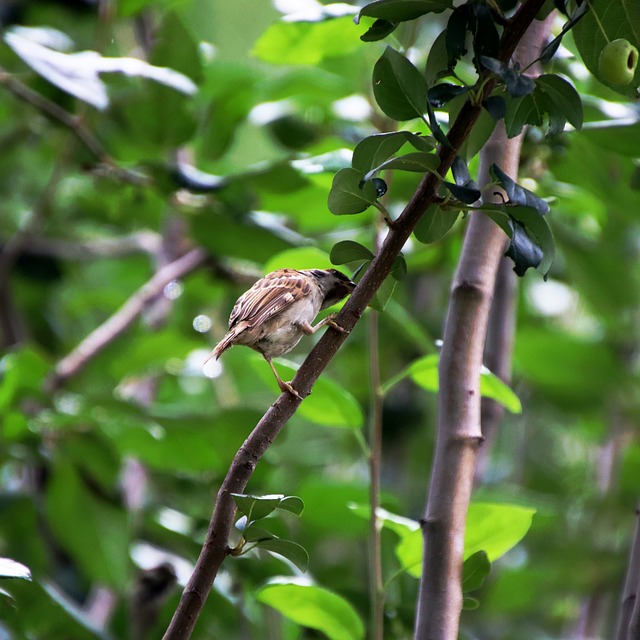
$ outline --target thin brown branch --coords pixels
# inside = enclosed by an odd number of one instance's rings
[[[640,504],[636,509],[636,527],[629,560],[618,620],[616,640],[638,640],[640,636]]]
[[[266,412],[237,453],[218,492],[214,509],[205,540],[193,573],[185,588],[178,607],[164,636],[164,640],[185,640],[190,637],[221,565],[228,553],[227,541],[232,528],[236,510],[231,493],[243,492],[258,462],[302,401],[285,392]],[[393,263],[429,204],[437,198],[438,178],[433,174],[427,174],[389,233],[374,261],[335,320],[348,331],[352,330],[376,292],[390,272]],[[303,397],[309,394],[314,383],[334,356],[346,337],[345,333],[329,329],[318,342],[296,374],[292,384]],[[444,175],[451,166],[462,144],[470,132],[480,113],[480,107],[465,103],[448,134],[449,145],[439,148],[440,174]],[[528,0],[515,15],[502,37],[501,59],[509,59],[521,37],[545,0]],[[490,79],[484,87],[484,96],[489,95],[496,83]],[[480,216],[489,226],[494,224]]]
[[[85,338],[74,350],[58,362],[53,373],[46,382],[45,386],[48,391],[55,390],[71,377],[75,375],[93,358],[127,329],[143,311],[147,303],[161,293],[165,286],[174,280],[183,277],[203,264],[206,259],[206,253],[198,247],[157,271],[154,276],[134,293],[117,312]]]
[[[56,103],[30,88],[5,70],[0,67],[0,84],[4,85],[15,97],[31,105],[51,120],[60,124],[68,129],[94,157],[98,162],[103,164],[120,180],[139,185],[145,185],[149,183],[148,178],[136,172],[120,167],[110,156],[101,142],[85,125],[82,119],[61,107]]]

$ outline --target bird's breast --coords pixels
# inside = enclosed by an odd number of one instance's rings
[[[297,301],[286,309],[272,317],[261,327],[259,335],[252,347],[270,358],[286,354],[296,346],[304,335],[299,327],[299,323],[307,323],[312,324],[320,309],[322,300],[319,296],[310,296]]]

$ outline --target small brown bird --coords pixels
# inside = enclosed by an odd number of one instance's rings
[[[334,269],[325,270],[315,269],[303,270],[281,269],[270,273],[259,280],[237,300],[230,315],[229,330],[213,351],[211,357],[218,359],[225,350],[236,344],[247,346],[261,353],[270,366],[282,391],[288,391],[297,397],[302,398],[291,384],[280,379],[271,359],[287,353],[293,349],[304,335],[311,335],[327,324],[340,331],[345,330],[333,321],[334,315],[330,315],[315,325],[311,324],[320,311],[333,305],[351,293],[356,285],[344,274]]]

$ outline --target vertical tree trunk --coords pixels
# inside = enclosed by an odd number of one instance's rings
[[[457,640],[463,598],[461,584],[466,516],[473,486],[477,452],[483,439],[481,427],[480,374],[496,278],[505,248],[506,236],[494,223],[482,214],[474,214],[469,223],[452,288],[450,303],[445,326],[439,373],[440,392],[437,441],[426,511],[422,523],[424,542],[423,575],[420,585],[415,634],[416,640]],[[488,183],[488,167],[496,161],[511,177],[517,177],[521,142],[519,138],[508,140],[500,122],[482,153],[479,179],[482,185]],[[517,60],[527,63],[535,59],[547,33],[546,24],[534,22],[514,55]],[[513,315],[513,306],[511,301],[505,301],[502,322]],[[502,337],[505,346],[512,338],[506,333]]]

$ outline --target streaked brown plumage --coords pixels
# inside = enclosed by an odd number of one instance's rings
[[[258,281],[238,299],[231,313],[228,332],[213,350],[211,357],[218,359],[225,350],[236,344],[247,346],[261,353],[269,364],[282,391],[288,391],[294,395],[300,397],[291,384],[280,379],[271,359],[287,353],[293,349],[304,335],[310,335],[327,324],[339,330],[344,330],[334,323],[332,314],[314,326],[312,322],[320,311],[331,306],[352,292],[356,285],[346,276],[335,269],[325,270],[314,269],[306,270],[281,269],[268,274]]]

